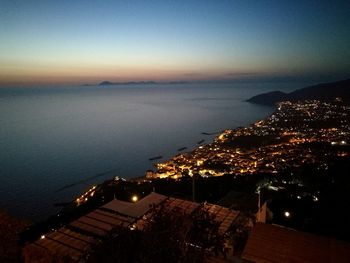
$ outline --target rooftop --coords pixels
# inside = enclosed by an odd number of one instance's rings
[[[295,263],[302,262],[316,262],[320,263],[324,262],[335,263],[349,262],[350,256],[350,244],[348,243],[333,239],[293,230],[281,226],[257,223],[253,229],[242,254],[242,258],[251,262],[264,263],[291,262]]]
[[[184,213],[191,214],[197,209],[202,206],[201,204],[185,200],[169,197],[155,193],[151,193],[139,201],[134,203],[127,202],[116,199],[85,215],[65,226],[51,232],[42,235],[40,239],[26,245],[24,251],[25,262],[38,262],[39,257],[41,262],[51,262],[50,259],[53,255],[60,257],[69,257],[77,262],[84,258],[87,254],[92,245],[96,243],[109,233],[116,227],[123,227],[136,228],[142,230],[151,207],[159,205],[165,201],[165,209],[178,209]],[[224,234],[233,223],[238,216],[239,212],[220,206],[209,204],[202,205],[214,216],[216,221],[220,223],[219,231]]]

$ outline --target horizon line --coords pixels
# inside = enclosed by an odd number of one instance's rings
[[[217,78],[198,80],[179,80],[159,81],[150,79],[140,80],[117,81],[109,80],[102,80],[98,82],[85,82],[81,81],[71,82],[45,82],[47,83],[33,82],[20,81],[17,83],[0,83],[0,88],[21,87],[47,87],[58,86],[62,87],[69,86],[102,86],[125,85],[172,85],[185,84],[218,83],[222,84],[247,83],[315,83],[330,82],[342,80],[350,79],[350,73],[347,77],[343,76],[339,77],[333,76],[269,76],[258,76],[254,78],[243,78],[227,79]]]

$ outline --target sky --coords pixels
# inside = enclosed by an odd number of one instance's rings
[[[104,80],[119,82],[130,81],[271,81],[278,80],[282,81],[309,80],[315,81],[336,80],[350,77],[350,1],[298,0],[291,1],[221,0],[196,1],[184,0],[137,1],[131,0],[115,1],[66,1],[0,0],[0,85],[36,85],[97,83]]]

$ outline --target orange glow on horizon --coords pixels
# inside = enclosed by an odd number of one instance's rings
[[[85,66],[52,66],[38,65],[31,67],[24,65],[21,67],[13,67],[1,68],[0,79],[0,85],[22,85],[26,86],[31,85],[52,85],[50,84],[64,85],[97,84],[105,80],[116,82],[139,81],[156,81],[160,82],[175,81],[201,81],[215,79],[223,80],[246,75],[244,72],[236,70],[237,73],[232,73],[228,70],[204,70],[200,72],[189,69],[168,68],[156,67],[145,67],[141,66],[135,67],[119,67],[103,66],[99,67]]]

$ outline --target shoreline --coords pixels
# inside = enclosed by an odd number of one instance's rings
[[[205,132],[202,132],[201,135],[209,136],[216,135],[213,139],[209,141],[204,139],[200,140],[195,144],[193,145],[194,149],[188,150],[188,149],[192,147],[182,147],[185,148],[189,151],[185,151],[180,153],[178,152],[179,148],[175,151],[179,153],[177,153],[170,157],[171,158],[166,159],[165,160],[163,156],[155,156],[158,157],[162,157],[158,160],[167,161],[179,155],[190,153],[205,145],[208,145],[215,142],[215,138],[221,135],[224,131],[229,130],[230,130],[234,131],[235,129],[242,128],[242,126],[238,126],[234,128],[227,128],[220,131],[213,132],[209,133]],[[99,184],[97,184],[97,187],[114,180],[115,177],[117,177],[128,182],[139,182],[150,181],[159,180],[159,178],[148,178],[146,173],[150,171],[155,172],[152,170],[146,170],[144,174],[144,175],[137,176],[129,178],[127,178],[116,176],[114,177],[106,180]],[[276,112],[277,108],[276,104],[275,106],[268,106],[274,109],[273,112],[261,119],[256,120],[255,122],[248,125],[248,127],[252,126],[253,124],[258,122],[263,121],[268,118]],[[159,163],[154,161],[153,166]],[[153,161],[152,158],[149,158],[150,161]],[[208,142],[204,145],[203,142]],[[74,203],[74,200],[70,201]],[[154,159],[157,160],[159,159]]]
[[[199,202],[209,202],[216,203],[233,191],[248,195],[254,194],[262,188],[266,190],[264,194],[275,198],[286,197],[288,202],[311,202],[310,205],[316,205],[323,200],[320,192],[314,189],[314,183],[309,183],[317,177],[321,170],[325,173],[330,175],[340,167],[346,171],[347,159],[350,155],[346,153],[350,148],[348,133],[341,132],[349,126],[340,126],[335,134],[333,128],[317,128],[314,133],[310,134],[309,127],[327,125],[332,125],[335,120],[342,120],[343,114],[349,114],[350,107],[343,107],[340,103],[332,104],[316,101],[306,101],[298,103],[283,102],[279,104],[275,111],[263,119],[257,120],[246,127],[238,127],[226,130],[206,145],[194,147],[192,151],[174,156],[157,167],[157,171],[141,176],[136,176],[126,179],[116,176],[92,187],[67,206],[62,208],[59,213],[33,227],[33,232],[43,233],[44,226],[54,228],[60,225],[68,223],[114,199],[132,203],[143,198],[152,192]],[[197,178],[196,183],[202,191],[193,191],[193,178]],[[298,173],[308,173],[304,179],[290,175]],[[330,122],[323,112],[329,112],[334,118]],[[220,166],[220,162],[227,164],[227,168]],[[316,113],[305,116],[305,110],[309,113]],[[283,125],[286,121],[290,120],[290,124]],[[324,155],[324,150],[328,151],[329,155]],[[327,185],[326,179],[320,183]],[[276,211],[284,206],[275,208]],[[305,127],[305,121],[309,123]],[[283,195],[287,193],[288,198]]]
[[[136,111],[129,111],[125,104],[120,104],[121,110],[125,105],[125,118],[143,116],[142,121],[135,123],[136,127],[147,127],[148,132],[138,129],[131,129],[130,125],[118,127],[118,122],[123,124],[121,116],[113,113],[120,109],[112,101],[126,101],[135,90],[127,89],[121,93],[117,90],[111,92],[100,94],[94,107],[89,107],[88,113],[96,112],[101,115],[88,114],[81,119],[83,111],[78,111],[69,122],[75,132],[65,134],[70,143],[65,143],[60,129],[54,132],[55,118],[45,119],[39,122],[41,114],[27,125],[38,127],[38,133],[30,135],[43,144],[36,148],[32,141],[20,137],[21,133],[13,133],[5,143],[5,149],[13,149],[12,159],[4,164],[3,168],[8,177],[8,181],[14,187],[13,191],[4,183],[3,202],[2,207],[19,216],[28,217],[34,220],[39,220],[57,212],[57,208],[51,204],[68,202],[91,185],[98,184],[116,175],[128,178],[142,177],[148,169],[155,168],[148,159],[153,156],[162,155],[165,160],[178,154],[177,150],[187,146],[186,152],[192,150],[204,139],[206,144],[212,141],[213,136],[203,136],[202,132],[212,133],[227,127],[246,126],[258,119],[263,118],[272,112],[272,108],[261,109],[242,100],[261,91],[250,86],[251,90],[247,93],[243,92],[244,88],[239,86],[228,89],[225,85],[214,90],[209,86],[192,89],[188,93],[188,87],[184,85],[179,94],[178,89],[168,88],[163,92],[169,98],[173,95],[176,103],[170,104],[172,112],[162,110],[168,105],[160,104],[155,109],[152,105],[161,99],[163,95],[159,96],[152,90],[143,90],[135,96],[149,96],[151,104],[144,104],[137,100],[135,106],[145,110],[140,113]],[[85,91],[64,93],[50,90],[46,92],[39,93],[42,99],[39,103],[46,103],[47,99],[59,97],[64,94],[63,99],[56,102],[58,107],[67,99],[75,101],[80,95],[84,95],[84,101],[79,101],[71,110],[81,106],[86,106],[90,99],[95,101],[95,91],[87,93]],[[163,117],[177,113],[178,105],[183,105],[179,110],[182,116],[168,119],[166,125],[157,132],[156,122],[163,121]],[[48,126],[54,133],[59,143],[55,143],[44,136],[41,125]],[[28,91],[17,98],[14,102],[19,103],[25,100],[32,100],[32,92]],[[117,171],[89,181],[85,179],[117,167]],[[109,107],[98,109],[98,105],[107,100]],[[34,183],[43,179],[48,178],[43,189],[40,184]],[[65,114],[56,116],[65,126]],[[1,133],[10,133],[13,128],[10,124]],[[80,120],[84,120],[91,129],[85,130]],[[21,178],[29,184],[16,183],[17,178]],[[275,86],[266,85],[263,90],[273,89]],[[98,124],[97,116],[101,121],[101,126],[95,125],[95,118]],[[232,109],[241,112],[243,114],[232,114]],[[193,118],[187,112],[194,112],[197,117]],[[15,115],[13,122],[19,116],[24,120],[26,116]],[[16,168],[9,177],[8,171],[12,168]],[[132,134],[124,140],[122,134]],[[26,173],[26,165],[30,165],[30,169]],[[25,150],[20,151],[21,142]],[[201,98],[215,98],[208,101]],[[45,162],[44,156],[51,157]],[[147,120],[147,115],[155,120]],[[222,101],[225,96],[231,99]],[[102,115],[102,110],[109,113]],[[202,110],[207,104],[209,108]],[[21,198],[25,198],[25,202],[21,202]],[[221,105],[226,107],[217,107]]]
[[[174,150],[174,154],[169,157],[165,159],[162,155],[161,162],[153,162],[153,170],[146,170],[143,175],[134,176],[129,178],[120,177],[121,176],[114,175],[97,184],[87,184],[86,189],[81,192],[75,194],[72,199],[67,201],[63,200],[59,200],[56,202],[51,204],[51,206],[58,208],[57,212],[48,215],[37,219],[30,219],[31,222],[35,224],[37,223],[44,222],[50,218],[61,214],[64,209],[74,204],[75,204],[77,198],[85,193],[84,191],[88,191],[94,186],[100,188],[109,183],[113,181],[115,177],[118,177],[122,180],[133,183],[142,183],[148,181],[148,182],[159,180],[159,178],[147,178],[147,172],[150,171],[154,172],[154,168],[156,164],[167,161],[179,155],[191,153],[200,147],[213,143],[216,137],[218,136],[227,129],[224,129],[220,131],[210,132],[201,132],[198,139],[190,146],[186,147],[182,147],[184,151],[179,152],[179,148]],[[59,192],[63,191],[68,188],[73,187],[79,184],[85,183],[89,181],[94,178],[100,177],[107,174],[112,173],[118,169],[110,169],[112,170],[105,171],[73,183],[65,185],[55,190],[54,192]],[[8,213],[12,216],[19,219],[28,220],[27,216],[19,216],[14,213]],[[263,118],[264,119],[268,117],[275,112],[276,108],[277,107],[273,107],[274,111]],[[234,130],[243,126],[238,126],[234,128],[227,128],[230,130]],[[248,127],[254,123],[262,119],[258,119],[249,124]],[[200,135],[205,136],[207,139],[200,139]],[[209,136],[215,136],[209,140]]]

